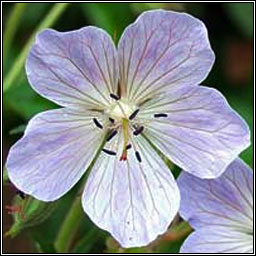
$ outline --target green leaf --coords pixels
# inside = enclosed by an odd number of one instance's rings
[[[43,2],[45,3],[29,3],[27,7],[26,13],[27,14],[22,17],[22,25],[23,29],[30,29],[34,27],[34,25],[40,23],[40,22],[43,18],[44,15],[46,15],[50,8],[52,4],[48,2]]]
[[[27,55],[31,46],[34,41],[36,33],[41,30],[45,28],[50,27],[57,21],[60,16],[65,10],[69,4],[70,3],[56,3],[48,13],[45,18],[41,21],[35,30],[32,34],[20,53],[9,71],[5,77],[3,84],[3,93],[5,93],[11,86],[15,84],[16,80],[20,74],[24,65]]]
[[[86,18],[89,18],[92,23],[97,26],[104,29],[111,35],[115,42],[117,42],[121,35],[125,27],[133,21],[133,15],[131,11],[129,3],[88,3],[84,4],[84,2],[81,6]]]
[[[11,108],[22,117],[28,120],[34,115],[40,112],[50,109],[54,108],[57,106],[55,104],[43,98],[36,93],[25,80],[24,76],[18,81],[16,82],[20,85],[15,86],[17,87],[12,88],[5,94],[4,99],[4,105],[6,105]]]
[[[13,39],[15,35],[17,29],[20,24],[20,18],[25,16],[23,14],[26,9],[27,5],[26,3],[16,3],[12,9],[11,13],[7,20],[4,31],[3,43],[4,53],[3,60],[4,66],[6,62],[4,61],[8,58],[8,54],[10,49],[12,45]]]

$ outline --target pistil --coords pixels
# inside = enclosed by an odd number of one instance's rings
[[[120,161],[124,161],[127,160],[127,146],[129,139],[129,124],[127,119],[125,118],[123,118],[122,121],[123,132],[124,138],[123,150],[122,154],[120,158]]]

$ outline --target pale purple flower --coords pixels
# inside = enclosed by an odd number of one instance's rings
[[[234,158],[249,145],[249,132],[246,124],[229,106],[223,96],[214,89],[198,86],[208,74],[214,62],[214,55],[209,43],[206,29],[203,23],[190,15],[168,11],[158,10],[143,13],[137,20],[125,30],[116,49],[109,35],[101,29],[89,26],[75,31],[63,33],[47,29],[40,33],[30,51],[26,65],[26,71],[30,84],[39,94],[63,107],[62,109],[47,111],[37,115],[30,121],[22,139],[15,144],[10,151],[7,163],[10,179],[19,189],[43,201],[50,201],[58,199],[75,185],[85,172],[108,132],[108,140],[93,167],[84,189],[82,200],[84,210],[99,227],[108,231],[125,247],[146,245],[166,230],[179,208],[179,191],[174,178],[168,168],[152,147],[148,139],[176,164],[189,172],[201,177],[208,178],[219,176]]]
[[[181,253],[253,253],[253,174],[251,169],[241,159],[237,159],[230,164],[225,172],[221,176],[216,179],[201,179],[190,174],[183,172],[178,179],[178,183],[181,193],[181,204],[180,213],[183,218],[188,221],[195,230],[187,239],[181,248]]]

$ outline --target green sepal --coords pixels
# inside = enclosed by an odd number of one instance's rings
[[[27,228],[32,227],[38,225],[42,223],[49,217],[53,214],[58,205],[58,201],[52,202],[46,202],[40,201],[32,197],[28,196],[26,196],[24,200],[18,195],[14,197],[13,204],[12,206],[20,207],[20,211],[18,212],[13,213],[13,216],[14,222],[10,229],[5,234],[6,236],[10,236],[12,238],[19,234],[22,231]]]

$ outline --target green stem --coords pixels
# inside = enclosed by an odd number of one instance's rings
[[[38,26],[32,34],[30,38],[19,55],[16,59],[14,64],[11,69],[7,74],[3,84],[3,93],[4,93],[13,85],[15,80],[18,76],[23,67],[26,57],[31,46],[34,40],[35,36],[38,31],[48,27],[51,27],[67,7],[69,3],[56,3],[45,18],[44,19]]]
[[[67,253],[70,247],[80,222],[84,214],[81,205],[81,198],[77,196],[62,226],[56,239],[55,246],[57,252],[62,253]]]
[[[71,207],[69,212],[64,221],[55,241],[55,247],[57,252],[62,253],[68,252],[72,243],[74,237],[76,233],[79,226],[79,224],[81,220],[84,215],[81,205],[81,197],[77,196],[72,206]],[[93,159],[84,176],[80,182],[80,186],[78,190],[78,196],[82,193],[84,186],[85,183],[103,147],[106,141],[107,135],[105,135],[100,146],[95,155]]]
[[[4,48],[3,55],[3,62],[4,64],[8,56],[10,47],[11,47],[13,38],[18,27],[20,18],[22,15],[24,11],[27,4],[25,3],[19,3],[15,4],[7,21],[4,32],[3,41],[3,50]]]
[[[98,231],[97,233],[97,228],[95,225],[90,231],[79,240],[78,241],[74,246],[73,250],[70,252],[74,253],[78,253],[82,251],[84,253],[85,253],[89,252],[91,248],[93,248],[98,241],[99,241],[100,237]],[[90,243],[87,242],[90,241]]]

